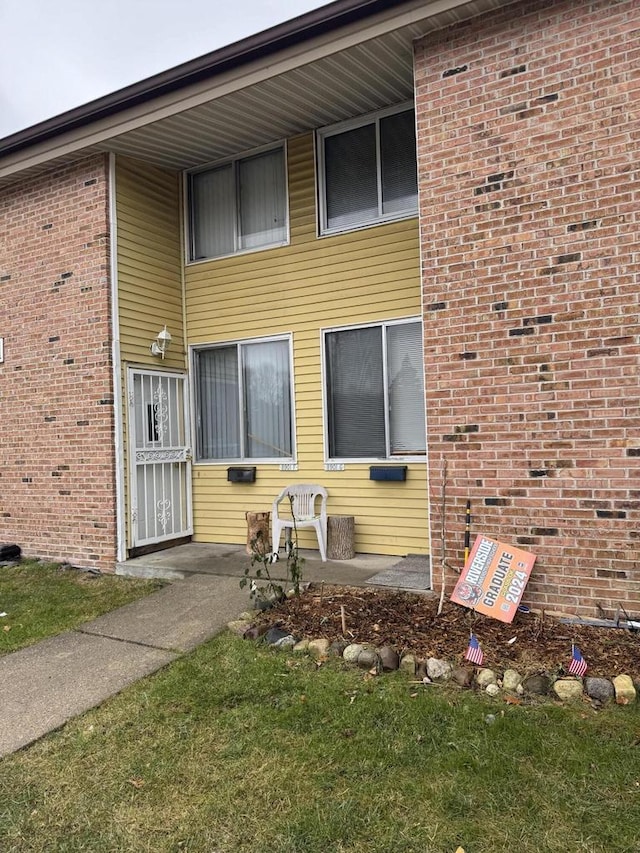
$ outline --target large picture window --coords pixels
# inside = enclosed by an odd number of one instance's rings
[[[290,338],[250,341],[195,350],[194,357],[196,423],[196,460],[201,461],[281,460],[293,457],[292,396]]]
[[[422,330],[420,321],[409,321],[325,332],[325,359],[328,441],[328,456],[335,459],[364,458],[382,459],[425,454],[426,449],[425,410],[422,351]]]
[[[387,110],[362,120],[346,122],[319,131],[321,233],[330,233],[417,214],[417,183],[415,117],[413,108],[406,107],[401,110]]]
[[[231,161],[207,170],[190,174],[188,181],[190,239],[190,261],[201,260],[269,246],[281,245],[287,241],[286,177],[283,147]]]

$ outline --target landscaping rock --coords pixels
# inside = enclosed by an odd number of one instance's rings
[[[500,694],[501,690],[497,683],[490,683],[486,686],[485,690],[488,695],[494,697]]]
[[[553,685],[553,690],[559,699],[566,702],[575,701],[581,698],[583,694],[583,686],[580,680],[573,678],[563,678],[555,681]]]
[[[335,639],[331,644],[329,648],[329,655],[337,657],[342,657],[344,651],[348,644],[344,641]]]
[[[268,610],[284,600],[284,595],[280,591],[272,590],[260,590],[254,600],[254,607],[260,612]]]
[[[316,659],[327,658],[330,644],[328,639],[324,638],[310,640],[308,647],[308,653]]]
[[[427,671],[427,676],[433,681],[445,681],[450,679],[452,667],[447,661],[434,658],[429,658],[426,665]]]
[[[251,622],[243,619],[237,619],[239,620],[234,620],[227,623],[227,627],[230,631],[239,636],[244,637],[247,631],[251,626]]]
[[[471,688],[473,684],[474,672],[473,668],[469,667],[457,667],[452,670],[451,677],[455,683],[464,688]]]
[[[293,649],[297,643],[297,639],[292,635],[288,634],[288,635],[278,640],[274,643],[272,645],[277,648],[284,649]]]
[[[247,621],[252,622],[260,615],[261,611],[254,609],[244,611],[238,615],[238,619]]]
[[[635,702],[637,694],[631,677],[627,675],[618,675],[613,680],[613,685],[615,692],[615,699],[617,704],[624,705]]]
[[[343,658],[347,663],[357,664],[358,658],[360,654],[364,649],[364,646],[361,644],[351,644],[347,645],[343,651]]]
[[[522,676],[516,671],[512,669],[506,669],[503,675],[502,684],[503,689],[507,692],[513,694],[518,692],[518,688],[521,684],[522,680]]]
[[[395,650],[389,646],[383,646],[378,651],[378,653],[383,671],[396,671],[399,667],[400,661],[399,656]]]
[[[256,640],[266,633],[268,629],[266,625],[251,625],[245,632],[243,635],[244,639],[251,640]]]
[[[290,636],[286,630],[276,627],[271,627],[264,635],[264,642],[268,645],[276,645],[280,641]],[[295,639],[294,642],[295,645]]]
[[[497,680],[495,672],[490,669],[486,668],[479,671],[476,677],[476,681],[478,685],[481,689],[485,689],[490,684],[497,684]]]
[[[613,684],[607,679],[598,677],[587,677],[584,682],[587,695],[591,698],[603,704],[607,703],[614,698],[615,692]]]
[[[303,639],[297,643],[293,648],[293,652],[300,653],[305,653],[308,651],[309,641],[308,639]]]
[[[550,680],[547,675],[540,674],[536,674],[528,677],[523,681],[522,685],[524,692],[530,695],[547,695],[550,687]]]
[[[399,667],[403,671],[408,673],[411,675],[415,675],[416,671],[416,660],[414,654],[409,653],[402,656]]]
[[[357,664],[359,667],[368,670],[374,668],[378,669],[380,666],[380,659],[377,652],[373,649],[364,648],[358,657]]]

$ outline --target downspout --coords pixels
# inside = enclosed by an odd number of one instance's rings
[[[114,390],[114,432],[115,478],[116,506],[116,557],[118,562],[123,562],[126,558],[126,542],[124,470],[124,425],[122,395],[123,391],[122,382],[119,329],[118,274],[117,241],[116,174],[116,157],[114,153],[109,153],[109,207],[110,253],[111,303],[113,384]]]
[[[187,439],[190,447],[186,470],[188,479],[187,485],[187,502],[189,522],[192,537],[194,532],[193,509],[193,462],[195,443],[193,405],[193,397],[191,383],[190,363],[187,336],[186,277],[186,259],[188,255],[188,248],[185,173],[181,172],[179,177],[180,183],[180,197],[182,202],[179,207],[180,211],[180,268],[181,290],[182,319],[184,350],[184,363],[186,374],[186,392],[188,396],[188,406],[186,412],[188,431]]]
[[[181,295],[182,319],[185,368],[189,374],[189,364],[187,338],[187,320],[186,297],[186,276],[185,271],[186,267],[187,245],[186,220],[187,221],[185,208],[186,204],[186,197],[184,172],[179,174],[180,185],[179,190],[181,199],[179,228],[181,237],[180,242],[180,261]]]

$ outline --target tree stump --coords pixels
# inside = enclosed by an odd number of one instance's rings
[[[355,557],[354,538],[354,516],[338,515],[328,516],[327,523],[327,555],[328,559],[343,560],[353,559]]]
[[[256,553],[264,556],[271,552],[270,533],[270,517],[271,513],[268,511],[247,511],[245,515],[247,523],[247,537],[246,552],[250,555]]]

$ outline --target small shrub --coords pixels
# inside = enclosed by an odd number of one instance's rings
[[[292,507],[293,531],[291,540],[286,542],[286,575],[284,581],[275,580],[271,575],[271,567],[278,559],[278,555],[271,551],[260,530],[257,535],[250,543],[252,552],[249,566],[245,568],[243,577],[240,582],[241,589],[249,586],[251,599],[262,609],[269,607],[285,598],[286,590],[291,586],[296,596],[300,594],[300,589],[304,559],[299,556],[298,541],[298,533],[293,510],[293,497],[289,494],[289,499]]]

